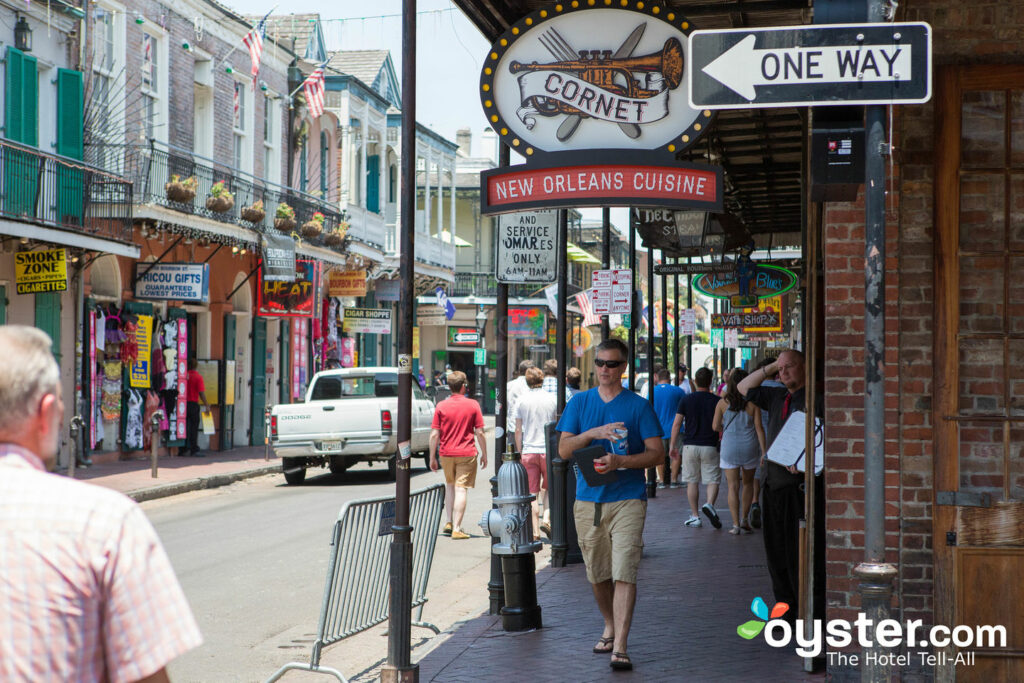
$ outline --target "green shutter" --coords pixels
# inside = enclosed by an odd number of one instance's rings
[[[250,446],[262,445],[265,437],[265,429],[264,412],[267,400],[266,372],[267,340],[267,326],[266,319],[261,317],[254,317],[252,329],[252,374],[251,389]]]
[[[36,71],[37,59],[9,46],[6,55],[5,124],[5,137],[10,140],[35,147],[38,139],[38,83]],[[4,213],[16,216],[35,216],[38,164],[35,156],[19,150],[8,150],[4,159]]]
[[[61,315],[61,292],[47,292],[35,294],[35,326],[48,334],[52,340],[52,351],[59,365],[61,358],[60,348],[61,344],[61,325],[60,321]]]
[[[83,95],[84,91],[83,76],[81,72],[60,68],[57,75],[57,154],[80,160],[83,159]]]
[[[6,324],[6,311],[7,305],[6,292],[6,288],[4,285],[0,285],[0,325]]]
[[[367,210],[374,213],[380,213],[379,198],[379,179],[380,157],[377,155],[371,155],[367,157],[367,179],[366,183],[367,191]]]

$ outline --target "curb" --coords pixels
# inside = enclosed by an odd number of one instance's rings
[[[238,472],[212,475],[205,477],[190,479],[163,485],[133,490],[124,494],[138,503],[173,496],[192,491],[215,488],[229,485],[236,482],[251,478],[272,474],[280,473],[281,469],[280,463],[276,463]]]

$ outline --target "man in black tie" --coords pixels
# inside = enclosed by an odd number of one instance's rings
[[[799,616],[799,525],[804,516],[804,473],[769,461],[766,465],[766,479],[763,485],[763,530],[768,566],[776,601],[788,603],[791,608],[784,617],[792,622]],[[792,413],[805,410],[805,370],[803,353],[795,350],[788,350],[781,353],[777,361],[748,375],[737,386],[740,393],[768,414],[766,441],[769,449]],[[825,527],[823,477],[819,474],[815,479],[814,597],[814,619],[824,619],[825,595]],[[777,371],[784,387],[761,386],[762,382]]]

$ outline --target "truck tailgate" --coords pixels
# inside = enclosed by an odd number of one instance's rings
[[[316,440],[321,441],[330,441],[334,440],[351,441],[379,440],[382,436],[381,429],[381,401],[361,399],[356,400],[316,401],[302,404],[280,405],[275,408],[278,419],[278,442],[287,442]]]

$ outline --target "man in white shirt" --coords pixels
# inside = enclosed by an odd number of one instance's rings
[[[531,504],[534,539],[539,539],[539,531],[550,534],[550,528],[546,521],[542,526],[539,522],[539,511],[540,499],[546,497],[546,444],[544,427],[546,423],[555,421],[557,406],[556,395],[543,389],[544,373],[536,367],[525,370],[525,381],[529,390],[518,399],[515,422],[515,436],[517,449],[521,454],[521,461],[527,472],[529,491],[537,496]],[[549,514],[545,503],[545,517]]]
[[[691,393],[694,389],[692,382],[688,376],[688,368],[684,363],[679,363],[677,371],[677,385],[685,393]]]
[[[535,363],[530,360],[524,360],[519,363],[518,370],[518,376],[514,379],[508,382],[506,390],[507,416],[507,428],[510,432],[514,428],[515,422],[515,409],[518,398],[527,391],[527,386],[525,376],[526,369],[536,367]]]

